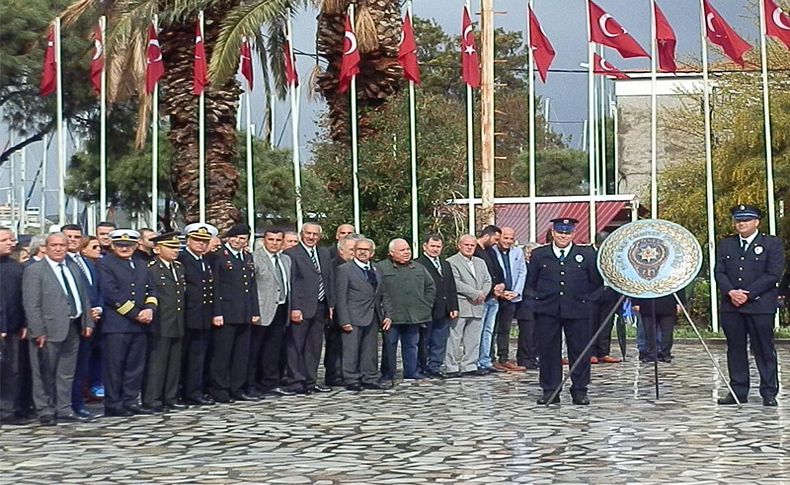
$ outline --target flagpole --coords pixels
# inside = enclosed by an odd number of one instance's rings
[[[767,207],[769,227],[769,232],[772,236],[777,234],[776,221],[773,164],[772,141],[772,128],[770,112],[769,83],[768,75],[767,42],[766,38],[767,22],[764,1],[759,0],[760,16],[760,26],[761,30],[760,41],[762,81],[763,99],[764,131],[765,142],[766,160]]]
[[[350,87],[351,107],[352,167],[353,189],[353,207],[355,231],[359,234],[361,231],[360,209],[359,202],[358,153],[357,100],[357,95],[356,74],[351,79]],[[352,2],[349,6],[349,18],[353,30],[355,21],[355,6]]]
[[[411,177],[411,202],[412,236],[412,253],[415,259],[419,253],[419,236],[418,203],[417,168],[416,112],[415,101],[415,83],[410,78],[409,83],[409,117],[410,139]],[[406,2],[406,8],[410,23],[413,17],[412,6],[412,1]]]
[[[657,62],[656,58],[657,50],[657,21],[655,9],[655,0],[651,0],[651,104],[651,154],[650,177],[651,218],[656,219],[658,217],[657,166]]]
[[[613,121],[613,183],[614,181],[613,192],[615,195],[619,194],[619,147],[618,143],[619,131],[619,115],[615,99],[617,99],[610,95],[610,110]]]
[[[714,276],[715,262],[715,210],[714,206],[712,154],[711,139],[711,120],[709,86],[708,53],[706,37],[707,28],[704,10],[704,0],[700,0],[701,41],[702,45],[703,81],[704,134],[706,170],[706,202],[708,245],[708,262],[710,291],[711,319],[714,332],[719,332],[718,311],[718,297],[717,284]]]
[[[101,35],[101,44],[102,50],[101,54],[103,59],[100,81],[100,165],[100,208],[101,220],[105,220],[107,204],[106,155],[106,58],[106,16],[101,16],[99,20],[99,24]]]
[[[588,0],[586,9],[587,17],[588,39],[588,125],[589,132],[588,139],[588,161],[589,195],[590,199],[589,206],[589,231],[590,243],[594,242],[596,227],[595,186],[596,182],[595,175],[595,146],[594,115],[595,108],[594,95],[594,80],[593,76],[594,50],[594,45],[591,41],[590,20],[590,6]]]
[[[270,134],[269,138],[270,148],[274,149],[275,147],[276,136],[275,131],[275,114],[276,98],[276,94],[272,93],[270,96],[269,105],[270,103]]]
[[[303,223],[301,172],[300,154],[299,147],[299,105],[300,89],[295,82],[290,85],[291,120],[292,136],[292,160],[294,176],[295,202],[295,212],[297,224],[297,230],[301,230]],[[293,44],[292,27],[292,22],[290,16],[287,21],[287,36],[289,43],[289,53],[292,69],[296,71],[296,64]]]
[[[476,229],[474,196],[475,192],[474,181],[474,161],[473,106],[473,92],[471,87],[467,82],[466,88],[467,148],[467,184],[468,193],[467,197],[468,201],[468,233],[474,235]],[[465,6],[468,12],[470,9],[470,4],[469,0],[465,0]]]
[[[199,219],[201,223],[206,223],[206,194],[205,167],[206,163],[205,144],[205,88],[203,88],[199,96],[199,172]],[[198,18],[202,43],[204,40],[204,15],[202,9],[198,14]]]
[[[158,219],[157,215],[158,209],[158,125],[159,118],[158,105],[158,80],[152,92],[152,161],[151,172],[151,212],[150,227],[156,232],[158,225]],[[158,33],[158,15],[153,15],[153,21],[154,28]]]
[[[61,48],[60,29],[61,25],[60,18],[56,17],[54,23],[55,45],[56,79],[56,125],[57,147],[58,173],[58,222],[61,226],[67,223],[66,216],[66,205],[65,184],[66,172],[65,168],[66,162],[63,114],[62,80],[61,69]]]
[[[532,34],[531,30],[532,26],[531,15],[533,15],[533,0],[528,0],[528,14],[526,31],[526,35],[528,50],[528,68],[529,90],[528,94],[529,126],[529,130],[528,134],[529,138],[529,195],[530,199],[529,212],[529,240],[533,242],[537,241],[537,237],[536,204],[535,200],[536,194],[536,174],[535,123],[536,119],[535,112],[535,95],[534,50],[532,46]]]
[[[252,230],[252,235],[249,240],[249,245],[250,249],[254,249],[255,229],[254,183],[253,156],[252,135],[255,127],[251,124],[251,99],[252,91],[248,85],[247,92],[245,96],[246,126],[246,187],[248,224]]]
[[[43,141],[42,165],[41,176],[41,188],[39,210],[40,233],[44,234],[46,230],[45,228],[46,222],[46,193],[47,175],[48,153],[48,134],[43,134]]]
[[[601,182],[599,193],[606,195],[607,193],[607,175],[606,171],[607,165],[607,150],[606,127],[606,85],[607,77],[601,77],[600,108],[600,127],[599,125],[601,162],[599,166],[600,174],[599,178]],[[601,49],[603,53],[603,47]]]

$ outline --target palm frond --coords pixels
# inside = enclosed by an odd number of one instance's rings
[[[281,99],[285,98],[286,94],[285,57],[284,45],[286,38],[284,30],[286,26],[286,22],[284,18],[276,18],[267,23],[268,37],[267,47],[269,60],[269,66],[272,83],[271,89]]]
[[[268,66],[269,59],[266,47],[266,40],[261,30],[258,30],[255,37],[255,43],[258,56],[262,69],[262,84],[264,92],[264,105],[263,103],[264,118],[262,123],[261,130],[265,130],[264,140],[270,140],[271,124],[271,95],[272,91],[271,86],[270,72]]]
[[[355,19],[355,24],[354,28],[358,43],[360,53],[368,53],[376,51],[379,47],[378,33],[376,28],[376,24],[367,5],[362,5],[359,9],[358,14]]]
[[[135,147],[138,149],[142,149],[145,145],[146,140],[151,119],[152,105],[152,96],[147,94],[142,90],[138,100],[137,127],[135,137]]]
[[[68,6],[61,14],[61,19],[62,27],[68,27],[78,21],[86,12],[103,3],[102,0],[77,0]]]
[[[163,25],[185,23],[189,23],[193,22],[201,10],[208,10],[212,8],[221,8],[223,4],[227,4],[227,1],[217,0],[171,0],[165,8],[160,9],[160,21]]]
[[[324,0],[321,2],[321,11],[328,14],[341,14],[346,12],[347,6],[347,0]]]

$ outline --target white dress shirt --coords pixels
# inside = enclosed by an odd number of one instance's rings
[[[71,272],[65,260],[62,262],[65,275],[66,275],[66,281],[64,282],[60,267],[60,263],[54,261],[48,257],[45,257],[45,259],[52,269],[65,294],[69,294],[66,288],[66,284],[68,284],[75,301],[75,310],[76,314],[71,318],[77,318],[81,316],[83,311],[81,299],[77,284],[73,274]]]

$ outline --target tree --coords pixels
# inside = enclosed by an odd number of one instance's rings
[[[588,174],[588,157],[586,152],[567,148],[556,148],[536,152],[536,192],[537,196],[570,195],[587,195],[589,185]],[[529,180],[529,162],[528,153],[523,153],[520,158],[519,163],[514,169],[512,176],[523,184],[527,184]]]

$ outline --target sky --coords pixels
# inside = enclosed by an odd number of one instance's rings
[[[585,0],[534,0],[535,13],[557,53],[552,68],[563,70],[578,69],[587,58],[587,34]],[[553,129],[572,139],[573,146],[579,147],[583,121],[587,116],[587,81],[585,73],[550,72],[546,84],[536,83],[536,94],[550,100],[550,119]],[[656,0],[675,30],[678,40],[678,59],[699,59],[701,55],[699,0]],[[649,53],[650,47],[650,0],[597,0],[598,4],[615,18]],[[710,0],[714,7],[755,49],[759,47],[759,26],[755,0]],[[456,35],[460,32],[462,0],[414,0],[414,16],[434,19],[446,32]],[[299,147],[301,159],[306,162],[310,157],[310,143],[318,130],[316,121],[324,105],[322,101],[311,99],[302,89]],[[494,0],[495,11],[502,13],[495,16],[495,26],[510,31],[525,31],[527,0]],[[294,19],[294,46],[297,51],[315,52],[316,11],[305,11]],[[284,149],[292,147],[289,121],[290,103],[285,99],[275,104],[275,138]],[[651,66],[648,58],[624,60],[612,49],[606,49],[604,57],[619,69],[647,70]],[[259,81],[253,95],[252,121],[258,128],[262,125],[266,101]],[[31,179],[43,156],[42,144],[38,143],[27,151],[27,178]],[[57,192],[51,191],[57,184],[57,174],[53,164],[48,173],[47,212],[52,214],[57,202]],[[6,203],[9,197],[10,163],[5,163],[0,171],[0,203]],[[312,59],[299,55],[297,65],[302,80],[306,80],[313,65]],[[479,19],[480,1],[473,0],[471,8],[474,18]],[[5,127],[0,132],[0,146],[5,145],[10,135]],[[711,63],[721,58],[716,47],[709,47]],[[38,206],[39,192],[36,188],[30,205]],[[54,162],[56,155],[53,143],[49,155],[50,164]],[[69,154],[73,151],[73,140],[69,139]],[[17,175],[17,195],[20,189]]]

